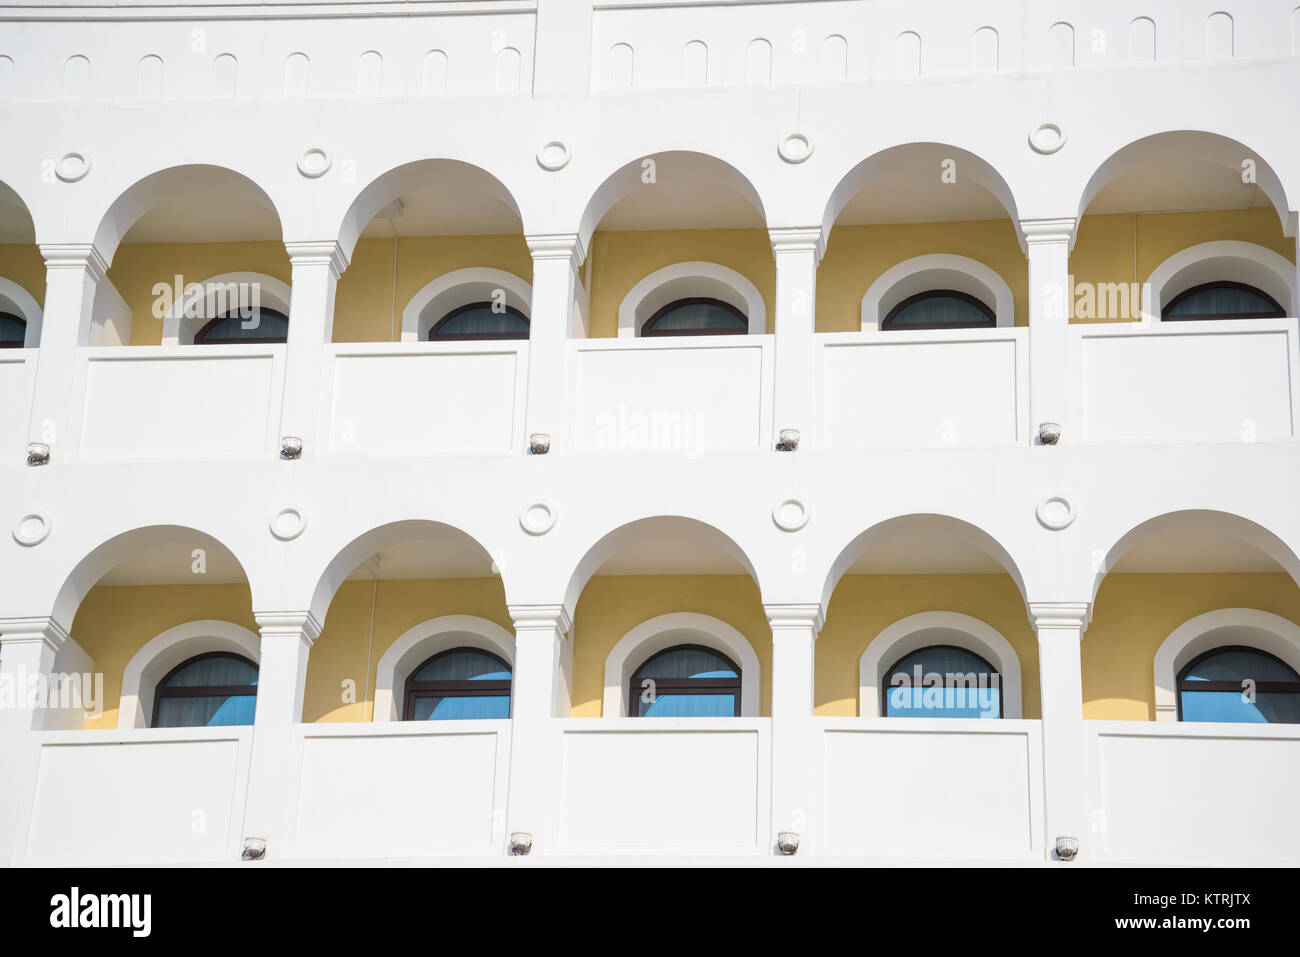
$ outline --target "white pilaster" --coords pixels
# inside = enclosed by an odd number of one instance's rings
[[[309,651],[320,633],[320,624],[309,611],[254,613],[261,635],[258,686],[244,836],[267,840],[267,859],[282,856],[287,835],[284,830],[285,812],[293,797],[288,772],[291,763],[293,726],[301,721]]]
[[[533,433],[550,435],[552,448],[559,447],[563,422],[565,344],[572,322],[579,267],[586,255],[576,233],[526,236],[533,261],[533,274],[528,351],[528,375],[525,443]]]
[[[592,10],[589,3],[577,3],[572,0],[538,0],[536,14],[535,58],[533,90],[534,97],[586,97],[589,91],[591,62]]]
[[[802,436],[809,436],[814,429],[812,400],[814,373],[815,296],[817,269],[825,250],[821,227],[777,228],[769,231],[776,265],[774,339],[775,348],[773,445],[782,430],[791,429],[799,430]]]
[[[1033,603],[1029,604],[1030,618],[1038,636],[1045,798],[1046,853],[1049,859],[1055,859],[1055,843],[1058,836],[1075,837],[1079,842],[1079,858],[1086,858],[1090,853],[1085,806],[1086,762],[1082,704],[1081,639],[1091,615],[1090,603]]]
[[[1072,423],[1067,423],[1067,330],[1070,297],[1069,256],[1076,225],[1076,219],[1027,220],[1019,222],[1027,243],[1029,298],[1029,363],[1032,444],[1040,444],[1038,429],[1044,423],[1056,423],[1062,426],[1062,442],[1070,442]]]
[[[302,457],[318,457],[328,436],[317,435],[324,392],[325,351],[331,339],[337,281],[349,262],[336,241],[286,243],[292,269],[292,283],[287,342],[283,411],[281,417],[281,436],[296,436],[303,441]]]
[[[34,395],[27,442],[48,445],[51,464],[64,460],[68,452],[72,397],[76,369],[77,347],[88,344],[96,290],[107,271],[108,263],[92,244],[58,244],[40,246],[46,267],[46,289]]]
[[[571,620],[562,604],[509,605],[516,633],[511,710],[512,726],[507,834],[523,832],[533,835],[533,854],[544,850],[548,826],[546,813],[550,783],[551,753],[554,719],[570,715],[570,677],[572,665]]]
[[[810,832],[811,771],[809,756],[814,699],[814,647],[824,620],[820,604],[764,605],[772,633],[772,809],[771,844],[775,847],[779,832],[792,831],[800,835],[799,855],[812,852],[813,838]]]

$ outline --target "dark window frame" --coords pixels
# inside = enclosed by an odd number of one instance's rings
[[[955,650],[974,656],[986,666],[990,674],[998,676],[999,706],[997,720],[1003,720],[1005,715],[1005,686],[1002,672],[981,654],[966,647],[950,644],[928,644],[911,651],[897,658],[892,666],[884,671],[881,692],[880,714],[884,717],[890,717],[888,699],[891,686],[888,681],[902,662],[913,655],[930,650]],[[893,718],[901,715],[892,715]],[[907,715],[908,718],[916,715]]]
[[[1243,689],[1241,680],[1231,681],[1192,681],[1185,678],[1188,673],[1207,658],[1226,652],[1245,652],[1268,658],[1296,674],[1296,669],[1275,655],[1254,647],[1242,645],[1224,645],[1215,647],[1196,656],[1181,669],[1176,676],[1175,687],[1178,721],[1183,723],[1183,692],[1233,692],[1240,693]],[[1253,689],[1258,693],[1284,693],[1300,695],[1300,682],[1256,681]]]
[[[657,310],[642,324],[641,337],[667,337],[713,335],[747,335],[749,331],[749,321],[747,316],[734,305],[713,297],[689,297],[675,300]],[[653,327],[666,314],[680,307],[702,304],[719,306],[740,320],[741,328],[721,329],[700,329],[658,330]]]
[[[507,304],[505,308],[505,314],[515,316],[524,322],[528,328],[526,331],[495,334],[485,333],[456,333],[438,334],[438,330],[461,313],[486,307],[490,309],[494,304],[489,301],[479,301],[460,306],[450,311],[430,327],[427,337],[427,341],[480,341],[503,340],[528,340],[531,329],[530,318],[520,310]]]
[[[21,324],[24,331],[24,336],[22,340],[14,341],[0,341],[0,348],[24,348],[28,324],[26,319],[22,316],[14,313],[2,312],[0,317],[9,318]]]
[[[201,660],[218,657],[234,659],[244,662],[258,671],[260,680],[260,665],[245,656],[233,652],[223,651],[214,651],[191,656],[172,668],[155,686],[152,712],[149,727],[156,728],[160,703],[163,698],[237,696],[248,697],[250,688],[255,699],[259,685],[230,685],[218,686],[210,685],[167,688],[167,682],[181,670]]]
[[[921,292],[906,298],[891,309],[881,323],[881,329],[904,331],[915,330],[940,329],[995,328],[997,323],[995,311],[981,300],[967,293],[949,289],[935,289]],[[946,323],[942,322],[911,324],[896,327],[892,324],[898,314],[913,304],[928,299],[941,297],[958,299],[976,307],[986,317],[984,321],[977,323]]]
[[[642,718],[651,716],[639,714],[640,693],[638,676],[643,669],[660,656],[678,650],[702,651],[715,656],[727,663],[736,674],[736,678],[692,678],[676,679],[650,678],[655,684],[656,697],[662,692],[677,694],[732,694],[734,703],[734,717],[742,717],[742,670],[730,657],[714,648],[699,644],[686,643],[673,645],[655,652],[647,658],[633,671],[629,680],[627,705],[628,717]]]
[[[206,334],[220,323],[234,318],[242,320],[242,318],[229,311],[222,315],[214,318],[203,325],[195,334],[194,345],[216,345],[220,346],[231,345],[258,344],[284,344],[287,340],[287,329],[285,338],[271,337],[256,337],[233,339],[224,339],[208,340],[204,338]],[[288,316],[275,309],[259,307],[259,320],[262,313],[268,313],[284,320],[287,328],[289,321]]]
[[[476,646],[456,646],[436,653],[425,659],[412,669],[405,683],[402,721],[413,721],[414,702],[421,697],[473,697],[500,696],[503,690],[510,700],[511,712],[513,708],[513,667],[498,654]],[[501,665],[512,676],[508,679],[425,680],[417,680],[413,677],[436,659],[458,652],[469,652],[490,657]]]
[[[1175,296],[1168,304],[1162,306],[1161,321],[1190,321],[1227,320],[1261,318],[1286,318],[1286,312],[1275,299],[1259,288],[1248,284],[1225,280],[1208,282],[1191,287]],[[1185,299],[1199,292],[1214,288],[1227,288],[1251,293],[1272,304],[1273,309],[1267,312],[1251,313],[1241,313],[1229,315],[1207,314],[1169,315],[1169,311]]]

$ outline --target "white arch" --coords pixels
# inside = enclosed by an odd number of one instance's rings
[[[201,308],[196,310],[184,295],[175,299],[164,316],[162,345],[193,345],[197,334],[208,321],[216,317],[223,311],[245,303],[240,299],[240,292],[229,287],[247,284],[257,291],[256,305],[275,309],[288,317],[290,308],[291,290],[289,284],[263,273],[240,271],[217,275],[195,284],[202,287]],[[186,315],[187,305],[191,307],[188,311],[197,311],[199,315]]]
[[[1300,673],[1300,626],[1275,614],[1248,608],[1226,608],[1205,613],[1192,618],[1175,629],[1160,646],[1154,657],[1154,696],[1157,721],[1177,721],[1177,675],[1193,658],[1218,646],[1227,644],[1244,645],[1272,654]]]
[[[1234,281],[1254,286],[1269,294],[1293,317],[1300,308],[1295,265],[1279,253],[1257,244],[1242,241],[1227,240],[1201,243],[1186,248],[1171,256],[1154,269],[1142,289],[1143,322],[1159,321],[1164,305],[1180,293],[1200,284],[1213,281]]]
[[[996,667],[1000,673],[1003,717],[1016,720],[1022,716],[1021,668],[1019,658],[1011,644],[998,631],[979,619],[955,612],[933,611],[908,616],[887,627],[868,644],[860,659],[859,712],[860,717],[881,717],[880,692],[885,676],[884,670],[906,655],[934,644],[953,645],[978,654]]]
[[[995,270],[972,258],[950,254],[930,254],[914,257],[899,263],[884,272],[868,289],[861,302],[861,331],[878,331],[889,311],[910,296],[933,289],[949,289],[965,293],[978,299],[994,311],[998,328],[1014,326],[1014,298],[1011,288]]]
[[[627,715],[628,704],[626,689],[635,669],[655,654],[679,644],[688,643],[703,645],[726,655],[738,664],[741,670],[741,716],[758,717],[761,680],[758,656],[752,644],[734,627],[712,616],[690,612],[679,612],[657,616],[633,628],[618,641],[606,658],[602,717],[623,717]]]
[[[457,307],[480,301],[492,301],[496,290],[501,289],[505,295],[505,304],[531,316],[531,285],[521,278],[505,270],[485,267],[470,267],[449,272],[431,281],[416,293],[404,308],[402,316],[401,342],[413,342],[426,340],[432,323]]]
[[[468,615],[448,615],[427,620],[407,630],[392,643],[379,660],[372,720],[378,722],[393,722],[401,719],[402,690],[412,670],[435,654],[458,647],[473,647],[498,655],[514,667],[515,637],[501,626],[487,619]]]
[[[118,716],[118,730],[148,727],[148,716],[153,713],[154,693],[157,683],[173,669],[191,657],[212,652],[229,652],[241,655],[255,662],[260,662],[260,637],[250,630],[232,622],[221,620],[197,620],[178,625],[159,634],[145,644],[130,660],[124,669]]]
[[[22,286],[11,280],[0,276],[0,309],[7,308],[17,313],[26,323],[24,342],[24,348],[35,348],[39,346],[42,320],[42,310],[34,298]]]
[[[618,315],[618,337],[623,338],[639,337],[642,326],[658,309],[678,299],[697,296],[718,299],[740,309],[748,318],[748,334],[759,335],[766,333],[766,314],[764,300],[755,285],[740,273],[719,264],[703,261],[686,261],[666,266],[646,276],[633,287],[620,303]]]

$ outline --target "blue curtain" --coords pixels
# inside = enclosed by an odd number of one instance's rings
[[[510,680],[511,674],[510,669],[494,656],[484,652],[465,649],[440,654],[429,660],[412,676],[412,680],[422,681]]]
[[[981,718],[999,718],[1001,714],[1000,675],[981,656],[955,647],[937,646],[922,649],[908,655],[896,664],[886,677],[886,715],[892,717]]]
[[[665,717],[733,717],[735,713],[735,695],[730,693],[710,694],[685,694],[661,693],[649,704],[638,697],[638,714],[642,716]]]
[[[257,696],[249,694],[225,696],[163,697],[159,699],[155,727],[166,727],[239,726],[253,724]]]
[[[1201,721],[1243,723],[1300,723],[1300,676],[1290,667],[1268,655],[1241,649],[1232,649],[1205,656],[1182,676],[1181,682],[1228,681],[1243,684],[1240,691],[1198,691],[1185,688],[1179,691],[1182,721]],[[1298,685],[1297,692],[1255,692],[1253,701],[1242,693],[1248,689],[1247,680],[1258,682],[1286,682]]]
[[[258,672],[257,667],[241,659],[224,655],[197,659],[175,671],[166,681],[165,687],[203,687],[245,685],[256,686],[258,681]]]
[[[417,720],[499,719],[510,718],[510,696],[480,695],[482,696],[421,696],[414,700],[412,719]]]
[[[666,679],[738,677],[738,673],[727,659],[720,655],[701,648],[675,648],[655,655],[636,672],[637,681],[643,678]]]

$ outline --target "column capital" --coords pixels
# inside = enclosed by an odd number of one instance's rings
[[[1088,602],[1030,602],[1027,607],[1030,620],[1034,628],[1039,631],[1046,629],[1052,630],[1059,629],[1078,630],[1081,635],[1090,622],[1092,614],[1092,604]]]
[[[825,239],[820,225],[812,227],[781,227],[768,229],[774,257],[786,252],[814,252],[818,264],[823,257],[825,250]]]
[[[824,625],[824,614],[820,603],[790,603],[786,604],[765,604],[764,609],[770,626],[774,629],[785,629],[806,628],[811,629],[816,637]]]
[[[103,279],[106,274],[109,264],[93,243],[85,244],[43,244],[39,247],[47,269],[81,269],[89,273],[97,282]]]
[[[1053,244],[1066,243],[1072,246],[1075,239],[1078,221],[1074,218],[1056,218],[1054,219],[1037,219],[1019,220],[1019,226],[1029,247],[1041,244]]]
[[[563,604],[513,604],[507,606],[516,630],[553,628],[566,638],[572,626],[571,618]]]
[[[349,264],[349,260],[337,241],[331,240],[316,241],[286,242],[285,247],[293,266],[304,265],[328,265],[336,278],[344,272]]]
[[[24,644],[43,644],[55,652],[69,640],[69,632],[52,617],[44,616],[36,617],[12,618],[0,619],[0,647]]]
[[[554,234],[530,234],[524,236],[534,262],[545,260],[569,260],[571,268],[576,272],[585,259],[586,251],[578,233],[556,233]]]
[[[279,611],[277,612],[254,612],[254,618],[263,637],[296,637],[305,642],[309,649],[319,637],[322,626],[311,611]]]

